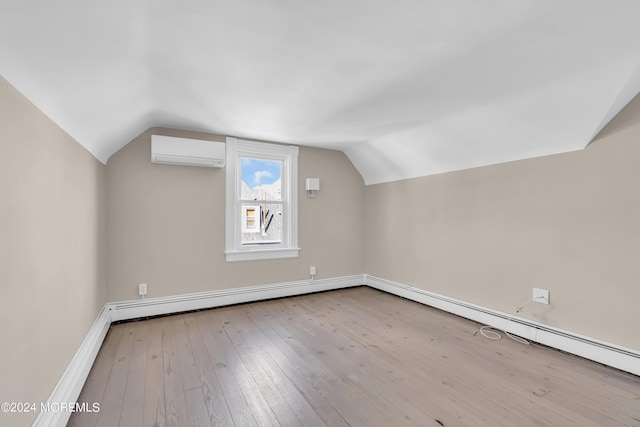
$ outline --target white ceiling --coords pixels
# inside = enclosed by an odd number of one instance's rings
[[[145,129],[161,126],[343,150],[369,184],[450,171],[584,148],[601,128],[640,91],[640,2],[619,0],[503,0],[320,0],[181,0],[0,0],[0,74],[102,162]]]

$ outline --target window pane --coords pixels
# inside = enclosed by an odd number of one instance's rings
[[[257,200],[278,201],[282,201],[282,185],[281,174],[283,165],[281,161],[268,160],[244,157],[241,160],[241,169],[240,173],[242,182],[241,187],[241,199],[246,200]]]
[[[243,204],[241,211],[243,214],[242,223],[244,224],[242,232],[242,245],[257,245],[278,244],[282,243],[283,205],[278,203],[266,203],[258,206],[254,205]]]
[[[242,217],[241,221],[243,233],[256,233],[260,231],[259,222],[259,218],[260,206],[252,205],[243,205],[242,212]]]

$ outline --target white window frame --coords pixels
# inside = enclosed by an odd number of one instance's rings
[[[267,143],[261,143],[238,139],[234,137],[226,137],[226,250],[226,262],[272,259],[297,257],[299,253],[298,238],[298,147]],[[241,159],[245,157],[281,161],[283,166],[281,172],[283,215],[283,223],[281,243],[274,245],[242,245],[243,215],[241,193]]]

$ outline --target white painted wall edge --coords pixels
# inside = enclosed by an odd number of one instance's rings
[[[635,350],[600,341],[592,338],[518,317],[513,317],[507,327],[508,332],[545,345],[640,376],[640,352]],[[503,330],[506,322],[510,315],[424,290],[373,276],[365,275],[363,281],[367,286],[421,303],[484,324]]]
[[[45,403],[49,407],[53,407],[62,402],[76,402],[85,383],[91,368],[112,322],[216,307],[234,304],[291,296],[363,285],[364,275],[357,275],[326,279],[305,280],[237,288],[138,300],[108,303],[103,307],[82,343]],[[40,412],[32,425],[37,426],[66,426],[72,412],[62,411]]]
[[[308,280],[261,285],[156,298],[109,303],[105,305],[48,399],[46,403],[76,402],[108,330],[112,322],[250,302],[364,285],[461,316],[502,330],[509,315],[417,288],[373,276],[363,274],[336,278]],[[522,337],[640,376],[640,352],[611,344],[528,320],[515,317],[509,322],[508,331]],[[66,426],[71,412],[40,412],[32,426]]]

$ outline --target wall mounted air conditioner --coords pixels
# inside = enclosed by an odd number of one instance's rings
[[[156,135],[151,135],[151,162],[161,164],[213,167],[221,168],[225,166],[225,143],[212,141],[191,139]]]

